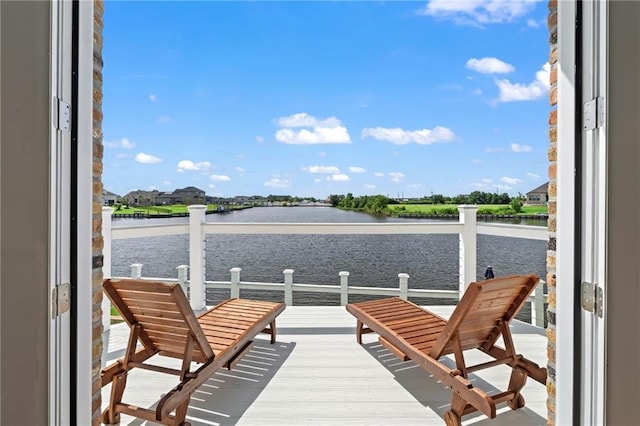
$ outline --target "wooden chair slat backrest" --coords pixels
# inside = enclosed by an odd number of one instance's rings
[[[457,344],[453,339],[458,339],[463,350],[478,348],[487,350],[493,346],[502,333],[502,324],[508,325],[524,304],[536,286],[539,280],[538,276],[534,274],[522,276],[507,276],[480,282],[471,283],[460,300],[440,336],[428,354],[435,359],[447,354],[453,353]]]
[[[180,285],[176,283],[148,282],[136,280],[114,280],[106,279],[103,285],[106,293],[124,320],[132,328],[139,324],[143,325],[140,329],[138,338],[145,348],[151,353],[163,352],[181,358],[184,354],[184,345],[180,346],[191,335],[197,351],[207,360],[213,359],[214,354],[198,321]],[[153,325],[148,327],[161,334],[146,331],[144,325],[148,323]],[[175,351],[169,349],[175,344]]]

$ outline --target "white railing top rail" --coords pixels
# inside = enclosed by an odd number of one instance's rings
[[[225,234],[305,234],[326,235],[345,234],[343,235],[358,234],[456,234],[462,230],[463,225],[458,222],[437,222],[419,223],[412,222],[408,223],[204,223],[203,228],[206,233]],[[189,223],[182,224],[168,224],[112,227],[112,240],[121,239],[184,234],[189,234]],[[477,223],[477,234],[540,240],[548,240],[547,228],[538,226],[486,223]]]

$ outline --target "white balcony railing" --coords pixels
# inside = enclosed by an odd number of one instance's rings
[[[156,277],[147,277],[143,279],[180,283],[189,295],[191,306],[195,311],[205,308],[206,289],[229,289],[231,297],[238,297],[241,289],[252,290],[283,290],[286,305],[293,305],[293,293],[297,291],[340,294],[341,305],[348,304],[349,296],[356,294],[388,296],[458,299],[468,284],[476,280],[477,234],[545,240],[548,236],[547,229],[542,227],[502,224],[478,224],[476,218],[477,206],[459,206],[459,222],[433,222],[389,223],[376,224],[368,223],[205,223],[205,206],[193,205],[188,207],[190,216],[188,224],[169,224],[146,226],[111,227],[112,208],[103,207],[103,226],[104,250],[103,275],[111,278],[111,240],[120,239],[185,234],[189,235],[189,265],[177,266],[178,278]],[[399,285],[395,288],[365,287],[348,286],[349,271],[339,272],[339,284],[333,285],[293,282],[294,269],[285,269],[282,283],[249,282],[240,280],[241,268],[231,268],[229,281],[207,281],[205,275],[205,238],[207,234],[314,234],[318,235],[337,234],[459,234],[459,289],[453,290],[409,289],[409,274],[398,273]],[[540,327],[544,326],[544,304],[546,300],[542,279],[530,300],[532,307],[532,323]],[[131,264],[131,277],[142,280],[142,264]],[[103,324],[108,330],[110,307],[105,297]]]

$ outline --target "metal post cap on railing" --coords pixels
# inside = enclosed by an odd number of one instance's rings
[[[188,273],[189,265],[180,265],[175,268],[177,269],[178,281],[183,290],[186,296],[188,293]]]

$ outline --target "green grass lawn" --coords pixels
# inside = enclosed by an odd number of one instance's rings
[[[118,210],[114,208],[114,214],[119,214],[132,215],[135,213],[143,213],[151,215],[165,214],[172,213],[188,213],[187,205],[169,205],[165,206],[160,206],[138,207],[122,207]],[[215,204],[207,205],[207,211],[216,210],[218,206]]]
[[[392,204],[387,206],[393,213],[406,213],[429,214],[458,214],[457,205],[453,204],[434,205],[426,204]],[[538,213],[547,213],[547,208],[546,204],[541,206],[523,206],[521,214],[526,215],[534,215]],[[502,211],[510,207],[507,205],[479,205],[479,212],[485,211],[489,211],[498,215],[502,209]]]

